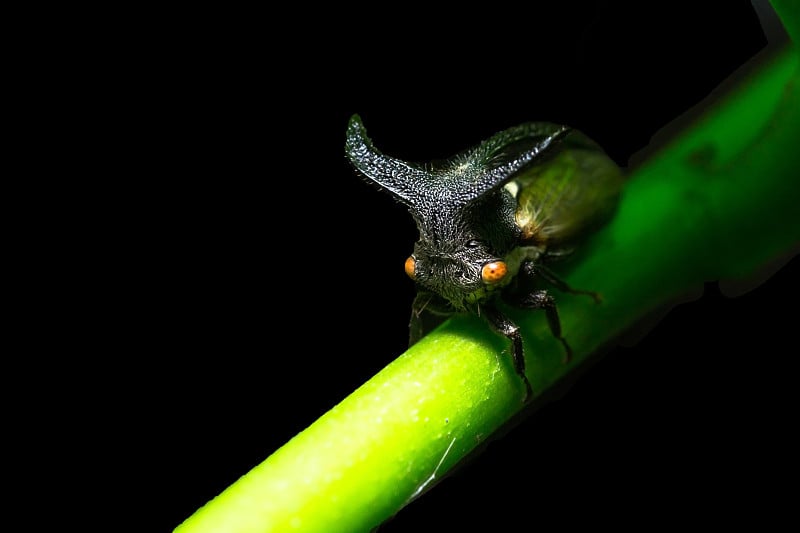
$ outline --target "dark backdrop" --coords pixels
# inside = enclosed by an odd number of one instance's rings
[[[401,268],[415,240],[415,228],[405,210],[355,177],[343,157],[344,132],[349,115],[359,112],[376,144],[387,153],[416,162],[445,157],[507,127],[533,119],[569,124],[591,135],[623,166],[662,127],[697,103],[769,43],[754,9],[746,1],[633,3],[595,1],[524,10],[488,4],[444,16],[408,6],[385,6],[365,22],[364,12],[307,6],[302,12],[177,14],[172,20],[175,40],[159,51],[141,95],[131,106],[150,120],[137,168],[137,212],[130,234],[132,275],[123,298],[145,310],[134,313],[121,344],[123,361],[142,373],[130,427],[150,467],[142,471],[153,484],[146,505],[164,512],[159,528],[172,528],[287,441],[404,351],[413,287]],[[710,521],[765,513],[764,492],[780,506],[770,480],[787,468],[787,428],[797,421],[786,406],[797,398],[785,375],[795,352],[797,260],[756,289],[734,300],[721,296],[714,282],[698,288],[699,299],[676,307],[640,343],[612,350],[551,401],[386,525],[383,530],[463,529],[485,519],[501,531],[524,519],[534,526],[552,518],[565,527],[580,519],[602,524]],[[675,352],[695,354],[691,369],[673,360]]]

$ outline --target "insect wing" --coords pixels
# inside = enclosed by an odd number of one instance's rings
[[[524,239],[534,244],[564,244],[577,238],[606,220],[614,212],[623,182],[623,175],[619,167],[598,147],[582,135],[573,131],[562,149],[542,163],[533,166],[521,172],[507,188],[517,197],[516,223],[522,230]]]

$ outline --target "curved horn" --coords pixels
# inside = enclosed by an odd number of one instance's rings
[[[424,192],[431,179],[430,175],[421,169],[399,160],[384,155],[375,148],[368,136],[359,116],[353,114],[348,125],[345,149],[347,157],[359,173],[378,186],[390,193],[403,203],[410,207],[414,207]]]
[[[473,167],[480,170],[471,177],[468,188],[462,192],[462,201],[468,202],[504,185],[513,178],[516,173],[545,152],[558,145],[572,131],[569,127],[546,123],[529,123],[508,129],[494,135],[457,160],[454,164],[472,163]],[[526,141],[525,147],[521,152],[519,146],[511,146]]]

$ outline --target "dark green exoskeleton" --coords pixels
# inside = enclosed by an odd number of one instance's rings
[[[550,260],[568,253],[575,240],[600,224],[614,211],[624,178],[618,166],[592,141],[578,131],[548,123],[528,123],[505,130],[441,164],[418,165],[391,158],[375,149],[358,116],[352,116],[347,130],[346,155],[360,174],[407,206],[417,225],[420,237],[405,265],[406,273],[416,282],[418,291],[411,310],[410,345],[454,312],[470,312],[483,317],[494,330],[510,339],[515,369],[526,385],[526,400],[532,392],[525,370],[522,339],[517,326],[496,306],[497,299],[525,308],[544,310],[553,335],[563,344],[567,361],[572,351],[563,336],[554,299],[546,290],[535,287],[533,280],[539,277],[562,291],[587,294],[600,301],[595,293],[572,289],[544,265]]]

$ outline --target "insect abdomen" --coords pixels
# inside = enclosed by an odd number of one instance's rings
[[[619,167],[601,149],[568,147],[543,163],[527,169],[514,179],[512,186],[507,188],[513,195],[516,189],[517,208],[515,214],[515,221],[522,231],[522,237],[525,242],[536,245],[549,245],[569,241],[587,232],[590,228],[603,222],[614,211],[623,182],[623,175]]]

